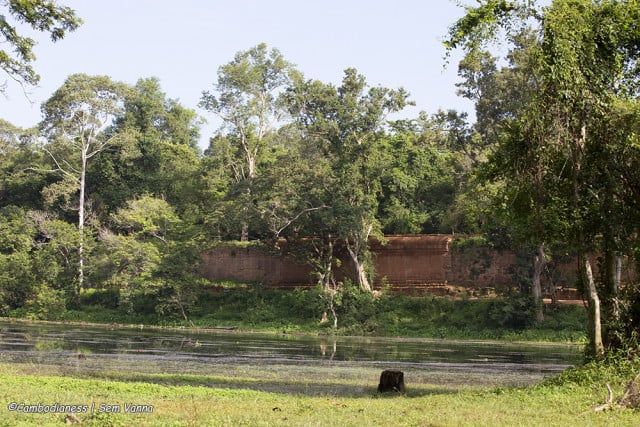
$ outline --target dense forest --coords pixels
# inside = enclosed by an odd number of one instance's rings
[[[483,235],[491,245],[518,250],[530,256],[533,303],[541,307],[540,274],[551,257],[571,255],[580,259],[581,287],[588,301],[591,353],[597,356],[614,347],[638,348],[640,300],[637,283],[620,283],[619,268],[624,256],[632,263],[640,262],[640,141],[639,66],[640,8],[635,1],[556,0],[544,8],[526,1],[483,1],[450,27],[445,50],[461,49],[459,94],[475,102],[475,121],[455,110],[424,112],[413,119],[392,120],[394,114],[412,102],[405,89],[380,87],[349,67],[339,85],[306,79],[277,49],[261,44],[243,51],[218,69],[217,80],[202,92],[200,107],[223,122],[203,153],[199,147],[201,116],[164,93],[157,78],[143,76],[133,87],[105,76],[71,75],[41,107],[42,119],[37,127],[25,130],[0,120],[0,316],[21,308],[32,312],[79,305],[85,288],[118,288],[120,306],[130,309],[134,294],[152,295],[159,309],[173,304],[182,309],[194,286],[206,285],[199,275],[200,252],[221,241],[261,242],[269,247],[284,238],[301,259],[313,266],[314,277],[329,306],[342,288],[331,275],[338,248],[349,256],[360,292],[371,292],[374,274],[368,244],[371,236],[383,240],[385,234],[456,233]],[[21,10],[23,2],[8,2],[9,13],[58,39],[81,23],[68,8]],[[30,53],[15,58],[0,56],[2,69],[27,85],[37,82]],[[2,31],[19,53],[30,46],[13,33]],[[507,54],[499,58],[492,43],[500,41]],[[596,275],[589,253],[601,254]]]

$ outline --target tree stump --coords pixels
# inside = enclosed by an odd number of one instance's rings
[[[383,392],[396,391],[401,393],[405,393],[404,374],[402,371],[396,370],[384,370],[381,374],[379,383],[378,388],[378,392]]]

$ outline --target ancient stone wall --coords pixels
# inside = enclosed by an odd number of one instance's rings
[[[498,251],[484,247],[451,248],[452,235],[424,235],[398,236],[385,236],[385,244],[372,240],[371,245],[377,274],[375,282],[377,286],[386,283],[393,286],[430,285],[440,285],[445,284],[479,289],[489,287],[496,288],[514,286],[517,264],[515,255],[509,251]],[[204,276],[209,279],[228,280],[243,282],[258,282],[272,286],[291,286],[312,283],[311,268],[286,255],[286,245],[280,245],[284,248],[279,252],[268,251],[262,248],[238,247],[231,245],[224,245],[204,254]],[[350,260],[338,252],[341,259],[340,267],[335,267],[335,274],[339,281],[346,276],[354,276]],[[568,274],[566,270],[558,282],[575,281],[574,275]]]
[[[432,235],[400,236],[394,235],[385,237],[387,243],[381,244],[376,241],[371,241],[371,249],[374,254],[374,259],[377,275],[376,282],[379,283],[383,280],[390,284],[404,285],[417,284],[439,284],[447,282],[451,266],[449,247],[451,236],[447,235]]]
[[[515,280],[517,266],[516,257],[514,253],[510,251],[499,251],[485,247],[468,247],[466,248],[453,248],[450,252],[449,257],[450,261],[449,268],[447,272],[447,283],[472,288],[484,288],[488,287],[499,288],[505,288],[516,285]]]
[[[501,251],[481,246],[452,244],[454,235],[396,235],[387,236],[384,244],[374,240],[370,242],[377,274],[375,281],[377,287],[387,284],[398,291],[411,294],[423,290],[434,293],[451,294],[452,288],[461,287],[476,290],[480,292],[518,287],[519,281],[531,279],[533,259],[519,258],[512,251]],[[224,244],[204,254],[203,277],[214,280],[227,280],[249,283],[261,283],[267,286],[286,288],[314,283],[311,268],[288,255],[286,242],[279,242],[279,250],[269,250],[263,247]],[[575,289],[577,282],[577,263],[574,257],[556,257],[548,265],[542,280],[543,294],[549,295],[553,292],[560,299],[578,299]],[[342,261],[334,267],[335,278],[339,281],[347,277],[354,277],[354,269],[346,254],[336,245],[336,256]],[[633,268],[625,263],[623,270],[623,281],[636,277]],[[599,274],[597,256],[591,256],[595,275]]]
[[[246,247],[236,247],[229,245],[223,245],[203,254],[203,277],[214,280],[226,280],[250,283],[258,282],[268,285],[293,285],[306,284],[310,282],[310,268],[283,254],[272,253],[262,248]]]

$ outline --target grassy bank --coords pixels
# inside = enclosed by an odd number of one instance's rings
[[[334,331],[330,311],[327,322],[319,322],[326,310],[326,301],[321,298],[317,289],[302,289],[287,291],[265,289],[260,286],[245,285],[232,287],[201,287],[180,307],[162,300],[161,296],[151,293],[142,293],[129,297],[125,304],[117,289],[84,291],[80,309],[63,311],[52,320],[190,327],[237,327],[242,330],[323,334],[416,337],[458,339],[492,339],[520,341],[579,342],[585,341],[586,312],[582,306],[546,307],[544,324],[536,324],[532,306],[526,298],[514,296],[498,298],[470,299],[466,298],[452,299],[428,296],[403,296],[388,294],[373,299],[368,295],[352,290],[344,291],[336,305],[338,329]],[[16,310],[9,314],[13,317],[29,317],[26,310]],[[189,319],[184,318],[182,308]]]
[[[517,425],[544,426],[590,425],[595,426],[637,426],[640,414],[637,410],[621,409],[595,413],[594,408],[608,399],[604,382],[609,382],[617,395],[621,395],[626,381],[638,370],[638,365],[616,365],[603,366],[591,365],[566,372],[562,376],[533,387],[483,390],[459,389],[428,385],[413,386],[409,383],[406,395],[379,395],[375,390],[375,384],[364,384],[361,393],[347,396],[329,392],[321,397],[294,393],[257,391],[250,372],[243,378],[229,378],[229,383],[240,388],[208,387],[206,382],[219,383],[224,379],[177,375],[141,376],[133,379],[75,378],[54,376],[44,368],[26,365],[1,365],[0,384],[2,403],[0,410],[0,425],[62,425],[66,414],[43,414],[23,413],[9,410],[11,404],[44,405],[73,405],[86,406],[86,411],[77,413],[77,417],[87,426],[282,426],[329,426],[340,425],[359,426],[378,425],[423,426],[473,425],[510,426]],[[152,412],[126,413],[126,405],[142,405],[134,407]],[[337,385],[328,383],[328,389]]]

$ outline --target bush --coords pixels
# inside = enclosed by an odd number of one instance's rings
[[[580,385],[594,385],[601,386],[606,383],[618,384],[622,384],[634,378],[640,371],[640,359],[636,358],[630,359],[623,353],[609,352],[604,360],[600,361],[591,361],[585,364],[574,367],[563,372],[559,375],[546,380],[543,384],[556,385],[565,385],[569,383]]]
[[[61,291],[57,291],[43,285],[38,288],[34,299],[29,301],[26,305],[27,313],[27,317],[39,320],[60,320],[66,311],[66,305],[64,296]]]
[[[359,289],[347,281],[344,286],[344,290],[341,293],[337,306],[337,312],[339,321],[344,325],[363,325],[368,321],[375,318],[377,314],[376,304],[370,293],[364,292]]]
[[[297,318],[308,320],[320,319],[324,307],[322,299],[320,297],[320,288],[316,289],[302,290],[299,289],[291,292],[284,291],[282,292],[283,300],[281,303],[283,307],[287,307],[288,315]]]
[[[519,294],[512,294],[504,299],[496,299],[491,301],[488,308],[487,319],[488,321],[486,326],[490,328],[501,328],[515,330],[523,330],[532,326],[535,322],[535,305],[532,297],[527,295]]]
[[[97,289],[88,289],[82,292],[80,299],[81,305],[85,305],[100,306],[106,308],[111,308],[113,309],[118,308],[120,297],[120,288],[112,287],[111,288]]]

